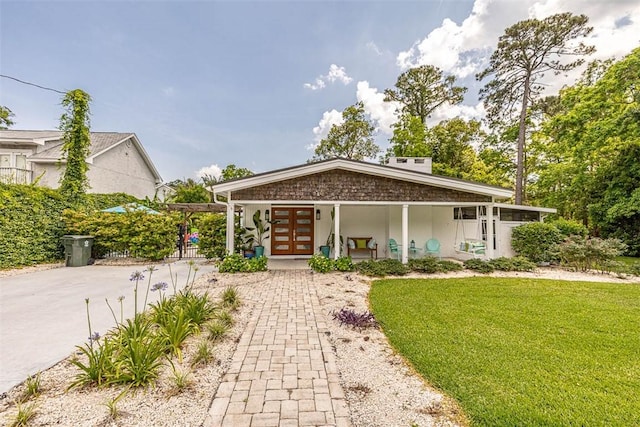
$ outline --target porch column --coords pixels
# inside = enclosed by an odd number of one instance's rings
[[[338,259],[340,255],[341,250],[340,237],[340,204],[334,204],[334,223],[335,221],[334,228],[334,259]]]
[[[234,211],[235,213],[235,206],[231,199],[231,195],[229,191],[228,196],[227,212],[226,223],[226,252],[231,255],[234,251],[235,223]]]
[[[402,263],[406,264],[408,261],[409,241],[408,218],[408,209],[409,205],[405,204],[402,207]]]
[[[494,221],[493,210],[493,203],[486,205],[486,210],[487,232],[487,240],[486,253],[487,259],[494,259],[494,237],[493,239],[494,232],[493,219]]]

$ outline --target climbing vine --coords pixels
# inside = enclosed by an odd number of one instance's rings
[[[63,132],[62,154],[66,161],[66,166],[60,182],[60,192],[66,196],[71,203],[76,203],[80,202],[89,186],[87,176],[88,165],[87,167],[86,159],[90,152],[90,123],[89,119],[90,111],[89,104],[91,100],[90,96],[79,88],[66,93],[62,101],[62,105],[66,110],[60,118],[60,128]]]

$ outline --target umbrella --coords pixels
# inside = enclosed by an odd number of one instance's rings
[[[146,206],[136,203],[130,203],[125,205],[117,206],[102,210],[102,212],[119,213],[125,213],[131,211],[143,211],[150,214],[158,214],[160,213]]]

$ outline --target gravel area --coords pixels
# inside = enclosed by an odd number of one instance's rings
[[[170,369],[167,365],[155,387],[129,391],[117,404],[119,414],[115,419],[110,416],[106,403],[119,395],[124,388],[87,388],[66,390],[78,370],[65,359],[40,375],[42,391],[35,400],[36,412],[29,425],[38,426],[60,425],[67,426],[199,426],[204,420],[212,398],[230,362],[238,340],[251,316],[252,311],[257,301],[252,300],[252,289],[273,277],[271,272],[229,275],[214,273],[198,278],[194,286],[199,291],[208,291],[215,299],[228,284],[237,287],[243,304],[235,314],[236,323],[227,339],[213,345],[214,361],[207,365],[194,368],[188,367],[199,342],[205,339],[204,334],[191,338],[184,348],[184,361],[179,370],[190,371],[190,386],[179,391],[175,386]],[[370,279],[354,274],[333,273],[312,275],[327,323],[330,341],[335,348],[342,383],[351,412],[352,423],[355,427],[396,426],[450,426],[468,424],[455,402],[444,396],[418,376],[391,348],[380,330],[373,328],[360,330],[338,325],[331,314],[345,306],[359,312],[368,310],[368,295]],[[553,279],[640,283],[639,278],[623,279],[610,275],[568,272],[560,269],[541,269],[533,273],[494,273],[493,276],[528,277]],[[0,425],[11,425],[17,411],[16,403],[26,387],[22,383],[0,398]],[[465,271],[451,274],[425,276],[414,274],[407,277],[466,277],[478,275]]]

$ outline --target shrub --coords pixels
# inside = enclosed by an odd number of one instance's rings
[[[383,259],[381,260],[366,260],[361,262],[356,265],[356,270],[360,273],[369,276],[377,277],[392,276],[400,276],[405,275],[410,272],[410,268],[398,260],[392,259]]]
[[[330,272],[334,270],[335,264],[333,260],[324,256],[320,253],[316,253],[308,260],[308,264],[313,271],[320,273],[326,273]]]
[[[203,214],[199,219],[198,223],[199,241],[198,246],[199,252],[203,253],[207,259],[211,259],[215,258],[222,259],[226,256],[226,215],[222,213]]]
[[[489,265],[495,270],[502,271],[531,271],[536,268],[536,264],[523,257],[517,257],[511,258],[503,257],[499,257],[488,261]]]
[[[146,258],[153,260],[160,260],[174,252],[176,243],[177,227],[180,222],[178,214],[165,214],[157,215],[149,214],[143,211],[134,211],[123,213],[95,212],[89,214],[80,211],[66,210],[63,213],[63,220],[66,225],[66,232],[70,234],[93,235],[95,239],[92,251],[96,257],[100,257],[112,251],[123,252],[127,251],[135,257]]]
[[[592,269],[598,269],[603,272],[610,272],[615,266],[614,262],[616,257],[621,255],[627,246],[618,239],[606,239],[592,238],[588,239],[580,236],[572,236],[564,241],[559,248],[559,253],[563,264],[579,271],[584,271]]]
[[[335,260],[335,269],[342,272],[347,272],[354,271],[355,267],[352,261],[351,257],[346,256],[342,256]]]
[[[557,219],[550,222],[550,224],[554,225],[558,230],[564,237],[574,236],[575,235],[585,237],[588,233],[587,227],[580,222],[575,220],[569,220],[561,217]]]
[[[640,276],[640,262],[636,262],[636,263],[631,264],[628,269],[629,274],[635,275],[636,276]]]
[[[460,271],[464,268],[460,263],[452,261],[446,260],[439,260],[438,263],[441,272],[449,272]]]
[[[479,259],[472,258],[472,259],[467,260],[463,263],[465,268],[482,273],[486,274],[490,273],[494,271],[494,267],[489,262]]]
[[[512,229],[512,247],[516,254],[523,256],[536,263],[554,261],[558,259],[557,252],[557,247],[562,241],[562,235],[554,225],[546,223],[532,222],[517,227]]]
[[[224,273],[252,272],[267,271],[267,265],[268,261],[267,257],[261,257],[249,259],[244,258],[242,255],[234,253],[225,257],[220,264],[219,268],[219,272]]]
[[[423,258],[415,259],[410,259],[408,263],[408,267],[413,271],[421,272],[431,274],[441,271],[437,260],[433,257],[428,256]]]

